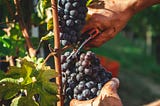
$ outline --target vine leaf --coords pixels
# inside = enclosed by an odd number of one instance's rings
[[[50,81],[51,79],[57,77],[58,75],[56,71],[55,73],[55,70],[50,68],[49,66],[45,66],[45,65],[40,67],[38,64],[43,61],[40,60],[42,59],[29,58],[31,59],[22,58],[21,60],[20,58],[20,63],[19,67],[14,66],[9,68],[9,72],[5,74],[4,78],[1,78],[0,81],[0,99],[12,99],[12,101],[11,106],[45,106],[45,105],[49,106],[53,106],[54,103],[55,105],[58,99],[56,95],[57,95],[57,90],[58,88],[56,83]],[[39,95],[39,97],[35,97],[35,95]]]
[[[53,18],[50,18],[47,23],[47,29],[48,31],[53,29]]]
[[[10,82],[6,83],[8,82],[4,83],[0,83],[0,98],[9,99],[10,99],[17,95],[17,93],[20,89],[19,85],[14,83],[8,83]],[[12,90],[11,91],[11,89],[12,89]]]
[[[86,6],[89,6],[93,0],[88,0],[86,4]]]
[[[22,96],[19,96],[15,98],[12,100],[12,102],[10,106],[18,106],[18,103],[21,97]]]
[[[52,31],[50,31],[50,32],[46,34],[46,35],[41,38],[40,42],[48,40],[53,38],[54,35]]]
[[[44,19],[46,17],[45,10],[47,8],[51,6],[51,2],[48,0],[39,0],[37,7],[38,16],[42,19]]]

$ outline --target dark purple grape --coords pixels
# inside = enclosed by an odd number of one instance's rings
[[[63,9],[59,8],[58,9],[58,15],[62,17],[64,14],[64,13]]]
[[[79,81],[83,79],[83,75],[84,74],[80,73],[76,75],[76,80]]]
[[[81,19],[83,19],[87,16],[84,14],[78,14],[78,18]]]
[[[78,94],[77,97],[78,100],[83,100],[83,96],[80,94]]]
[[[77,85],[74,89],[74,94],[76,94],[80,93],[80,90],[79,90]]]
[[[66,1],[71,3],[75,1],[73,0],[66,0]]]
[[[65,5],[65,9],[67,10],[71,10],[73,8],[71,3],[69,2],[68,1]]]
[[[78,69],[79,72],[83,72],[84,68],[84,66],[79,66]]]
[[[90,81],[86,83],[85,86],[90,89],[93,87],[94,87],[94,82],[92,81]]]
[[[75,88],[76,84],[73,80],[69,82],[69,86],[71,89]]]
[[[76,17],[78,15],[78,11],[74,10],[71,10],[70,13],[71,16]]]
[[[100,90],[102,87],[102,83],[98,83],[98,89]]]
[[[85,53],[82,53],[80,56],[80,60],[82,60],[83,61],[85,57]]]
[[[79,2],[73,2],[72,5],[73,7],[78,8],[79,6]]]
[[[71,38],[71,42],[74,42],[72,43],[77,42],[77,36],[72,36]]]
[[[67,40],[62,40],[60,41],[62,45],[68,45],[69,44]]]
[[[73,20],[69,19],[67,20],[66,21],[66,25],[70,27],[74,25],[74,24]]]
[[[85,87],[85,85],[83,84],[79,84],[77,88],[79,91],[83,91]]]
[[[76,36],[76,31],[72,30],[71,29],[70,34],[73,36],[71,37]]]
[[[91,88],[91,93],[94,95],[98,94],[97,93],[97,88],[95,87],[93,88]]]
[[[70,19],[69,18],[69,15],[63,15],[63,19],[66,20]]]
[[[81,24],[81,20],[77,19],[74,21],[76,25],[77,23],[78,25]]]
[[[69,10],[65,9],[64,8],[64,13],[65,15],[69,15]]]
[[[64,55],[65,56],[67,57],[70,56],[70,52],[65,52]]]
[[[86,98],[90,96],[90,90],[89,89],[85,89],[85,91],[84,89],[82,93],[83,97],[85,97]]]
[[[71,72],[69,71],[71,70],[66,70],[66,72],[65,72],[67,76],[69,76]]]
[[[92,75],[92,70],[89,68],[85,68],[84,71],[85,74],[88,75]]]
[[[84,60],[82,63],[82,66],[86,67],[89,66],[89,61]]]
[[[85,85],[85,81],[83,80],[84,81],[80,81],[79,84],[84,85]]]

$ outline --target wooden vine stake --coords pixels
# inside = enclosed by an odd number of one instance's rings
[[[58,89],[58,93],[59,101],[57,102],[57,106],[63,106],[64,104],[64,99],[62,93],[62,82],[61,67],[60,59],[61,53],[60,39],[59,34],[59,24],[58,20],[57,5],[57,0],[51,0],[52,8],[53,20],[53,24],[54,40],[54,49],[56,53],[54,56],[55,69],[59,76],[57,77],[56,78],[56,83],[57,83],[59,88]]]

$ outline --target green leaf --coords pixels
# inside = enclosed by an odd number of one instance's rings
[[[17,79],[9,78],[5,78],[1,80],[0,79],[0,84],[6,82],[17,84],[19,84],[20,83],[22,79],[21,78]]]
[[[1,70],[0,71],[0,80],[4,78],[5,77],[5,73]]]
[[[10,106],[18,106],[19,101],[21,97],[22,96],[19,96],[15,98],[12,100],[12,102]]]
[[[53,29],[53,18],[50,18],[47,23],[47,29],[48,31]]]
[[[23,79],[26,75],[26,73],[21,67],[11,66],[9,67],[9,71],[5,74],[10,77],[15,78],[23,77]]]
[[[3,44],[3,47],[10,48],[11,46],[11,42],[9,38],[5,36],[1,37],[0,38],[0,42],[4,43]]]
[[[53,94],[57,94],[58,93],[57,88],[58,90],[58,85],[56,83],[50,82],[46,82],[42,84],[44,85],[43,86],[45,90],[49,93]]]
[[[51,95],[50,93],[43,91],[41,91],[40,94],[40,106],[56,106],[56,101],[57,103],[58,99],[56,95]]]
[[[54,34],[53,33],[51,30],[49,33],[42,37],[40,41],[42,42],[43,41],[50,40],[48,39],[53,39]]]
[[[8,82],[4,82],[6,83],[1,83],[0,86],[0,98],[9,99],[10,99],[17,95],[20,90],[20,88],[21,86],[17,84]]]
[[[42,76],[41,77],[44,81],[48,81],[52,78],[54,78],[58,76],[58,73],[53,69],[46,69],[48,70],[44,70]]]
[[[86,6],[89,6],[93,0],[88,0],[86,4]]]
[[[19,101],[18,106],[39,106],[39,104],[35,101],[33,99],[31,95],[27,95],[29,96],[21,97]]]

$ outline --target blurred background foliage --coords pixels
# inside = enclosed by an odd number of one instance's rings
[[[124,106],[139,106],[151,102],[160,98],[160,91],[159,93],[160,86],[159,82],[160,82],[160,26],[160,5],[155,5],[144,10],[135,15],[128,23],[126,27],[113,39],[109,41],[105,44],[99,48],[95,48],[93,49],[96,53],[107,57],[120,63],[119,75],[120,83],[121,81],[119,92],[121,98]],[[2,60],[6,58],[6,56],[22,57],[26,55],[26,48],[25,41],[20,30],[21,30],[18,24],[16,14],[14,5],[13,0],[0,0],[0,60]],[[23,17],[30,34],[32,42],[35,48],[37,48],[39,42],[42,36],[46,35],[51,30],[51,24],[54,22],[49,21],[52,17],[48,13],[47,17],[44,13],[46,8],[48,8],[49,2],[46,0],[41,0],[41,2],[37,2],[37,0],[21,0],[21,4],[22,14]],[[40,56],[46,57],[49,53],[48,46],[49,41],[42,44],[42,50]],[[8,63],[3,61],[0,61],[0,70],[6,71]],[[31,30],[34,27],[38,28],[38,36],[34,36]],[[47,64],[51,64],[52,60]]]

